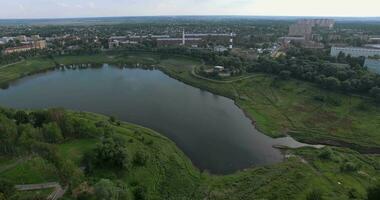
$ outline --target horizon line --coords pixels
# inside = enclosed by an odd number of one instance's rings
[[[86,19],[107,18],[128,18],[149,17],[262,17],[283,18],[359,18],[357,19],[364,18],[379,18],[380,20],[380,15],[378,16],[324,16],[314,15],[316,16],[309,15],[311,16],[296,15],[290,16],[292,15],[133,15],[127,16],[88,16],[66,17],[41,17],[19,18],[0,18],[0,20],[51,20],[72,19]]]

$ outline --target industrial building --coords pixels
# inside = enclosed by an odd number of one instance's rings
[[[353,57],[370,57],[378,55],[380,55],[380,49],[368,48],[349,47],[333,47],[332,46],[330,55],[334,57],[338,56],[340,52],[344,53],[345,55],[349,55]]]
[[[157,45],[160,46],[182,46],[197,47],[201,46],[203,41],[202,38],[160,38],[158,39],[157,40]]]

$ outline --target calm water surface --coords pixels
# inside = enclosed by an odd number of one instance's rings
[[[78,110],[95,112],[115,116],[122,120],[138,124],[158,131],[171,139],[188,155],[195,165],[201,169],[206,169],[214,173],[227,173],[252,166],[271,164],[281,162],[283,157],[279,150],[272,147],[273,144],[300,145],[288,137],[277,140],[269,138],[256,130],[250,121],[232,100],[190,86],[169,77],[159,70],[121,69],[106,65],[102,68],[75,70],[53,71],[28,77],[15,82],[6,90],[0,90],[0,105],[17,108],[36,108],[63,107]]]

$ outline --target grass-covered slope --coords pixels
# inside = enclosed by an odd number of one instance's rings
[[[170,140],[151,130],[131,124],[112,120],[108,117],[95,114],[55,110],[47,111],[49,118],[45,123],[59,123],[63,140],[57,143],[49,143],[45,141],[51,137],[45,134],[45,128],[40,129],[43,133],[38,140],[51,146],[57,154],[53,159],[37,150],[25,150],[25,145],[30,143],[23,143],[24,131],[18,133],[19,139],[15,140],[14,146],[18,147],[16,153],[10,154],[2,153],[0,165],[0,181],[13,185],[20,184],[35,184],[47,182],[58,182],[63,186],[69,186],[64,199],[96,199],[105,192],[99,188],[99,182],[106,180],[112,183],[111,191],[117,190],[115,199],[253,199],[304,199],[314,191],[318,191],[324,199],[348,199],[352,195],[356,199],[366,199],[367,189],[380,180],[380,158],[373,156],[366,156],[350,150],[337,148],[332,149],[328,148],[319,150],[308,148],[296,150],[285,150],[286,159],[283,163],[270,166],[249,169],[229,175],[218,176],[200,172],[180,150]],[[83,167],[89,167],[86,163],[86,155],[97,149],[104,139],[111,136],[117,138],[117,141],[125,143],[123,149],[127,155],[127,167],[123,168],[113,167],[107,162],[95,163],[91,170]],[[11,199],[25,199],[49,193],[45,190],[30,192],[13,191],[7,197]],[[72,121],[74,125],[72,131],[82,136],[70,135],[64,132]],[[136,159],[136,154],[143,155],[143,161]],[[63,118],[68,121],[61,124]]]

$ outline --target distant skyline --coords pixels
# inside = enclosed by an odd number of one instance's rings
[[[86,17],[106,17],[129,16],[197,15],[241,15],[264,16],[317,16],[324,17],[328,16],[343,17],[379,17],[380,0],[279,0],[10,0],[2,0],[0,3],[0,19],[40,18],[63,18]]]

